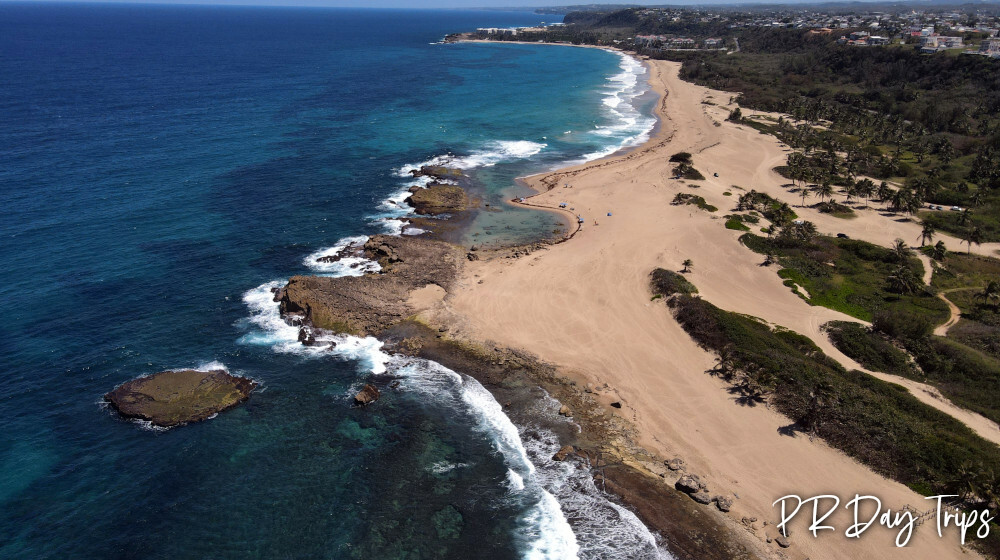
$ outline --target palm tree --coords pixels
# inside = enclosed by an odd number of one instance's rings
[[[975,243],[978,247],[982,242],[983,237],[981,229],[977,226],[975,226],[967,230],[963,236],[962,241],[968,245],[968,254],[971,254],[971,245]]]
[[[834,195],[834,190],[832,186],[829,181],[823,181],[817,190],[817,194],[821,200],[830,198]]]
[[[947,254],[947,250],[945,245],[943,241],[939,240],[935,245],[932,251],[932,258],[940,262],[944,259]]]
[[[804,208],[805,204],[805,199],[811,195],[812,194],[808,187],[806,185],[802,185],[804,186],[800,189],[801,200],[802,198],[802,204],[801,204]]]
[[[907,196],[907,192],[901,188],[894,191],[890,196],[891,203],[891,207],[894,211],[898,211],[904,208],[906,202]]]
[[[916,276],[911,268],[907,264],[903,263],[895,270],[893,274],[888,277],[888,282],[890,291],[901,294],[911,294],[917,291],[919,285]]]
[[[968,224],[972,214],[970,209],[967,208],[961,212],[958,219],[958,224],[963,226]]]
[[[982,291],[977,294],[977,297],[982,298],[984,305],[990,301],[996,301],[1000,300],[1000,283],[994,280],[992,280],[984,287]]]
[[[978,188],[971,198],[972,206],[977,207],[981,206],[985,199],[985,192],[983,188]]]
[[[892,249],[894,251],[895,255],[897,261],[905,263],[907,259],[910,254],[911,250],[903,240],[897,238],[894,243]]]
[[[921,246],[926,246],[928,242],[932,241],[935,234],[936,230],[933,225],[925,222],[922,227],[921,236]]]
[[[892,190],[885,181],[882,181],[878,187],[876,191],[876,195],[881,202],[886,202],[892,194]]]
[[[690,272],[692,267],[693,267],[693,261],[690,259],[685,259],[682,264],[683,268],[681,272],[684,273]]]

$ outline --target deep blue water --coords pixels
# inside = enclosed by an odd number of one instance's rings
[[[443,157],[466,168],[493,201],[517,192],[514,177],[612,150],[649,127],[647,96],[622,103],[636,78],[615,54],[588,49],[514,45],[434,45],[444,34],[482,26],[536,25],[546,17],[520,12],[348,10],[81,5],[0,4],[0,303],[0,558],[489,558],[602,556],[602,536],[643,533],[622,510],[566,525],[573,507],[565,473],[540,464],[555,441],[518,442],[517,431],[475,382],[426,363],[386,362],[373,339],[324,357],[298,351],[260,301],[268,283],[312,271],[305,258],[348,237],[401,229],[403,213],[385,201],[412,183],[399,176],[413,165]],[[101,395],[130,378],[166,369],[221,364],[262,384],[246,405],[199,424],[158,432],[119,419],[100,405]],[[482,214],[467,238],[537,238],[555,225],[548,216],[511,211]],[[350,396],[371,375],[398,376],[404,386],[365,411],[349,408]]]

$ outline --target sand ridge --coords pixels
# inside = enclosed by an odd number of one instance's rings
[[[738,244],[739,232],[725,229],[720,217],[732,207],[738,194],[731,185],[762,191],[795,205],[797,197],[780,186],[787,182],[772,171],[786,159],[788,150],[772,137],[727,121],[730,95],[680,81],[677,62],[649,61],[650,83],[662,96],[660,130],[646,145],[628,154],[525,179],[541,193],[529,202],[554,209],[564,200],[587,220],[572,239],[521,258],[468,262],[456,286],[432,313],[443,314],[462,335],[524,349],[552,363],[571,378],[597,385],[607,383],[624,407],[617,412],[636,424],[641,444],[665,458],[682,456],[693,471],[707,478],[713,492],[738,496],[731,517],[752,516],[773,524],[755,531],[760,538],[774,537],[778,511],[770,504],[787,493],[809,496],[834,492],[846,501],[857,493],[874,494],[895,511],[907,504],[923,512],[933,504],[901,484],[885,479],[821,441],[778,433],[790,420],[763,406],[737,406],[723,382],[704,373],[714,365],[714,356],[698,347],[678,325],[663,302],[649,300],[648,275],[656,267],[679,270],[684,259],[695,261],[689,277],[705,299],[724,309],[753,315],[809,336],[826,352],[849,367],[857,366],[830,345],[819,326],[831,320],[852,318],[822,307],[811,307],[788,289],[772,269],[759,266],[763,258]],[[851,522],[844,507],[829,521],[839,529],[812,539],[803,523],[792,523],[793,547],[780,552],[789,558],[950,558],[972,553],[961,548],[954,532],[938,539],[931,524],[917,529],[908,548],[893,547],[896,531],[872,528],[860,539],[847,539],[842,533]],[[898,237],[910,242],[919,237],[919,223],[888,220],[874,211],[863,211],[856,220],[843,220],[796,207],[796,212],[826,233],[841,233],[887,246]],[[695,166],[708,176],[696,190],[671,178],[669,155],[683,150],[693,153]],[[915,395],[964,419],[979,432],[1000,434],[995,424],[958,408],[908,381]],[[670,202],[678,191],[699,194],[721,209],[714,216],[691,206],[672,206]],[[987,253],[997,244],[983,244],[972,251]],[[952,249],[959,241],[941,236]]]

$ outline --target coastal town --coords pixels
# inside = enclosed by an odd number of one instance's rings
[[[738,32],[778,29],[802,30],[814,35],[836,37],[837,43],[855,47],[915,46],[924,54],[943,52],[1000,58],[1000,16],[995,9],[973,8],[964,10],[932,9],[901,5],[897,11],[853,10],[843,5],[827,11],[789,7],[782,9],[728,9],[646,8],[632,10],[630,24],[640,23],[642,28],[669,28],[677,32],[635,34],[631,39],[637,47],[657,51],[680,50],[739,50]],[[576,22],[592,23],[594,12],[571,13],[566,22],[521,28],[481,28],[475,31],[485,39],[534,40],[537,35],[551,33],[559,27]],[[629,41],[623,38],[614,40],[619,44]]]

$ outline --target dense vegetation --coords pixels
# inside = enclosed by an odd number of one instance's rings
[[[1000,240],[1000,61],[974,56],[923,55],[911,47],[853,48],[837,45],[827,36],[809,35],[800,30],[759,30],[740,38],[742,52],[730,54],[664,52],[662,56],[682,60],[682,78],[738,94],[736,101],[745,108],[787,113],[792,120],[739,117],[739,121],[774,135],[798,150],[788,161],[794,178],[813,184],[815,191],[826,185],[837,187],[849,198],[877,198],[895,210],[915,213],[927,204],[970,209],[968,213],[924,211],[921,217],[936,228],[964,238],[971,233],[982,241]]]
[[[676,294],[681,294],[690,295],[698,292],[697,288],[692,284],[682,275],[676,272],[660,268],[656,268],[651,274],[651,289],[655,296],[667,297]]]
[[[834,321],[823,326],[832,342],[841,352],[850,357],[869,370],[878,371],[912,378],[919,376],[908,355],[893,344],[890,338],[878,333],[859,323],[847,321]]]
[[[703,197],[687,193],[677,193],[671,203],[673,205],[682,205],[686,204],[690,205],[694,205],[703,210],[710,212],[716,212],[718,208],[708,203]]]
[[[925,493],[952,493],[967,496],[970,502],[982,500],[995,502],[1000,495],[1000,478],[984,481],[973,497],[965,489],[969,477],[983,477],[984,472],[1000,472],[1000,448],[982,439],[955,419],[921,403],[901,387],[881,381],[861,372],[848,371],[820,351],[808,338],[780,328],[774,329],[754,318],[724,311],[697,297],[679,295],[669,300],[678,321],[699,344],[719,354],[719,362],[713,373],[728,381],[740,402],[747,405],[767,402],[793,422],[782,430],[807,432],[816,435],[880,472]]]
[[[790,285],[795,284],[805,289],[810,304],[828,307],[869,322],[878,310],[904,309],[933,323],[944,322],[948,317],[948,307],[924,286],[921,279],[923,266],[904,244],[899,243],[895,249],[887,249],[863,241],[816,235],[808,222],[787,227],[767,238],[750,233],[740,236],[741,242],[749,248],[768,257],[768,262],[777,262],[782,268],[778,273]]]

